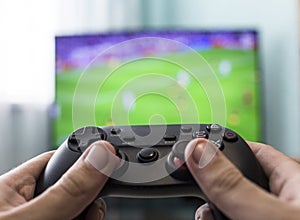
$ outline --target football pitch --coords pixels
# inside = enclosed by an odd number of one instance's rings
[[[56,103],[58,107],[58,113],[54,123],[54,145],[59,146],[64,139],[75,129],[80,126],[91,125],[91,111],[96,125],[154,124],[171,123],[213,123],[214,114],[221,114],[225,112],[216,112],[216,109],[224,109],[223,103],[214,103],[217,108],[211,109],[212,102],[217,102],[220,93],[208,94],[205,88],[221,87],[224,97],[226,113],[226,126],[234,130],[246,139],[256,141],[260,139],[260,105],[255,50],[238,50],[213,49],[199,52],[211,67],[217,80],[213,82],[207,80],[205,75],[196,78],[186,69],[174,63],[163,60],[147,58],[124,63],[117,60],[112,61],[118,68],[108,73],[109,68],[105,65],[94,65],[85,70],[71,69],[56,73]],[[73,127],[72,108],[76,107],[76,113],[77,127]],[[195,71],[205,64],[204,62],[194,66]],[[190,60],[184,60],[188,64]]]

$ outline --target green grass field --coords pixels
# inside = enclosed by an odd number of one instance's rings
[[[77,97],[77,108],[80,108],[79,125],[83,126],[88,124],[91,111],[94,115],[97,125],[145,124],[176,123],[213,123],[210,103],[215,101],[209,99],[204,88],[201,83],[212,87],[217,85],[213,82],[208,81],[204,78],[200,79],[200,83],[178,65],[155,59],[145,59],[128,63],[121,66],[113,72],[106,79],[107,71],[107,66],[95,66],[88,69],[88,73],[82,79],[80,86],[76,91],[80,93]],[[226,126],[236,131],[247,140],[260,140],[260,132],[259,91],[257,87],[255,51],[249,50],[235,50],[216,49],[199,52],[207,61],[215,72],[223,91],[226,104]],[[59,114],[54,123],[54,138],[56,147],[74,130],[72,120],[72,104],[76,86],[82,74],[82,70],[60,72],[56,76],[56,100],[59,107]],[[201,69],[202,64],[194,67]],[[90,99],[95,97],[92,103]]]

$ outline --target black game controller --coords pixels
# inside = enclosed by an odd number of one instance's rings
[[[133,198],[152,198],[185,197],[189,196],[196,197],[208,202],[216,219],[228,219],[224,214],[219,211],[217,207],[208,200],[196,183],[184,163],[184,150],[190,140],[197,138],[207,138],[217,146],[227,157],[231,161],[235,164],[246,177],[268,191],[268,181],[259,163],[245,141],[236,133],[228,129],[216,124],[186,124],[180,125],[176,125],[120,126],[109,126],[99,127],[91,126],[81,128],[72,133],[64,143],[59,148],[50,160],[45,169],[39,178],[35,192],[35,196],[39,195],[58,180],[75,162],[87,148],[94,142],[100,140],[105,140],[111,143],[115,148],[118,156],[122,159],[120,165],[114,172],[103,189],[98,196],[107,196]],[[182,161],[178,166],[177,160]]]

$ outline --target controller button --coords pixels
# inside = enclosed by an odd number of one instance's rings
[[[190,142],[186,140],[182,140],[177,142],[173,145],[172,150],[172,151],[175,157],[179,158],[179,159],[184,161],[185,155],[184,157],[185,151],[185,149],[187,145]]]
[[[69,144],[74,145],[78,145],[78,141],[76,137],[74,136],[76,135],[71,135],[73,136],[70,136],[69,140]]]
[[[183,126],[182,128],[181,126],[181,131],[185,133],[188,133],[192,131],[192,127]]]
[[[193,134],[193,138],[207,138],[208,137],[208,133],[205,131],[195,131]]]
[[[138,154],[137,157],[139,161],[143,163],[147,163],[155,161],[158,159],[159,154],[157,150],[152,148],[146,148],[142,149]]]
[[[220,140],[210,140],[210,142],[214,144],[218,149],[222,151],[224,148],[224,142],[223,144],[222,140],[218,139]]]
[[[231,131],[226,131],[224,134],[224,139],[228,141],[233,142],[237,141],[238,137],[237,134]]]
[[[222,126],[221,126],[217,124],[212,124],[207,126],[207,130],[214,133],[220,132],[222,130]]]
[[[113,128],[110,130],[111,134],[116,135],[120,133],[121,131],[121,129],[119,128]]]
[[[166,141],[176,141],[176,136],[174,135],[166,135],[162,138]]]
[[[123,139],[125,142],[131,142],[135,141],[135,136],[124,136]]]

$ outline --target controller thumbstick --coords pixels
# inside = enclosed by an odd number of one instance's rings
[[[172,149],[172,153],[173,151],[174,156],[183,161],[185,161],[185,155],[184,157],[186,145],[190,142],[186,140],[182,140],[177,142],[173,145]]]
[[[185,149],[189,142],[188,140],[182,140],[177,142],[173,145],[172,150],[168,157],[166,165],[166,168],[172,177],[173,177],[180,180],[188,181],[192,179],[192,177],[186,166],[185,161],[184,155]]]

